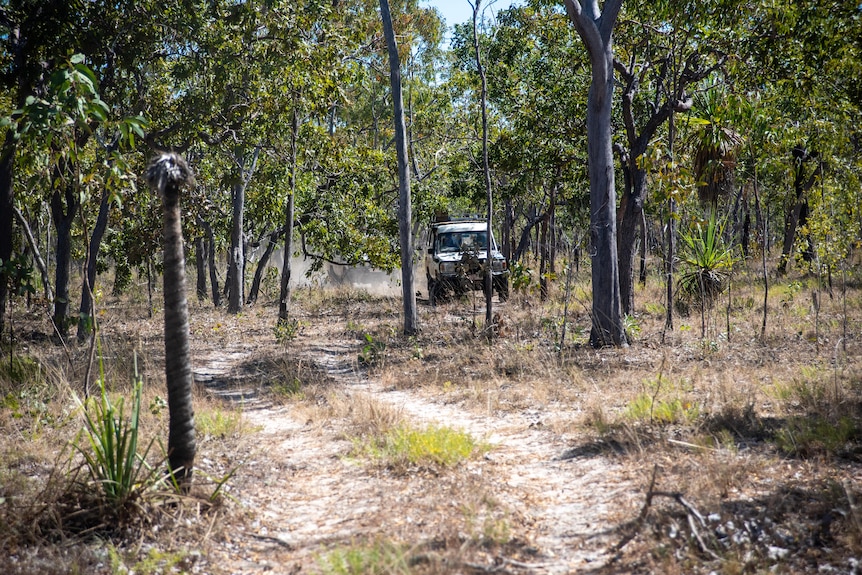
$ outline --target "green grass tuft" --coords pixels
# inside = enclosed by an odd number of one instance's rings
[[[468,433],[447,427],[433,425],[420,429],[401,425],[388,430],[382,437],[370,440],[358,439],[354,441],[354,454],[367,457],[388,467],[399,468],[419,466],[452,467],[472,456],[474,452],[487,450],[485,446],[480,444]]]

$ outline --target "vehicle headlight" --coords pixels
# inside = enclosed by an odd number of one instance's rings
[[[502,260],[493,260],[492,263],[492,271],[498,272],[502,272],[505,268],[505,262]]]
[[[440,272],[445,274],[450,273],[455,273],[455,262],[441,262],[440,267]]]

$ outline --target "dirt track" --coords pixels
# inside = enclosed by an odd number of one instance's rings
[[[452,564],[454,551],[463,569],[559,574],[584,571],[602,567],[619,535],[609,534],[616,521],[637,514],[635,496],[642,488],[643,478],[633,478],[609,458],[596,453],[577,456],[543,424],[548,414],[536,411],[476,414],[455,404],[442,404],[422,396],[419,391],[387,388],[360,370],[356,359],[360,344],[341,333],[347,317],[331,317],[324,327],[316,326],[290,343],[290,352],[319,367],[331,378],[333,389],[355,401],[375,401],[396,408],[414,425],[435,423],[461,429],[493,446],[485,455],[438,474],[424,469],[402,476],[346,457],[351,445],[345,438],[342,421],[310,421],[295,405],[275,406],[255,399],[254,380],[242,371],[256,353],[248,344],[233,343],[198,350],[195,377],[213,393],[244,399],[246,423],[257,430],[251,438],[249,454],[232,483],[232,494],[251,515],[251,521],[216,548],[207,563],[225,573],[312,572],[318,556],[331,547],[369,541],[385,541],[416,546],[413,561],[440,565],[441,561],[456,573],[462,568]]]

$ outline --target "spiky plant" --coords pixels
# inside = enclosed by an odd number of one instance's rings
[[[194,176],[186,161],[176,153],[166,153],[152,159],[145,174],[148,185],[161,196],[163,205],[164,291],[164,313],[165,369],[168,397],[169,419],[168,460],[170,471],[176,482],[182,489],[187,490],[190,486],[196,449],[192,397],[192,372],[189,339],[189,325],[180,205],[180,190],[194,185]]]
[[[690,305],[710,307],[716,297],[726,289],[728,279],[736,259],[732,250],[724,245],[722,239],[723,227],[718,221],[713,211],[706,222],[697,221],[689,232],[681,234],[683,245],[682,253],[685,270],[679,275],[677,297],[684,310]]]

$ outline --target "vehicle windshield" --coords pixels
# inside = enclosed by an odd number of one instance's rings
[[[437,253],[449,253],[465,251],[478,251],[487,249],[487,232],[468,231],[466,232],[451,232],[438,235],[437,240]]]

